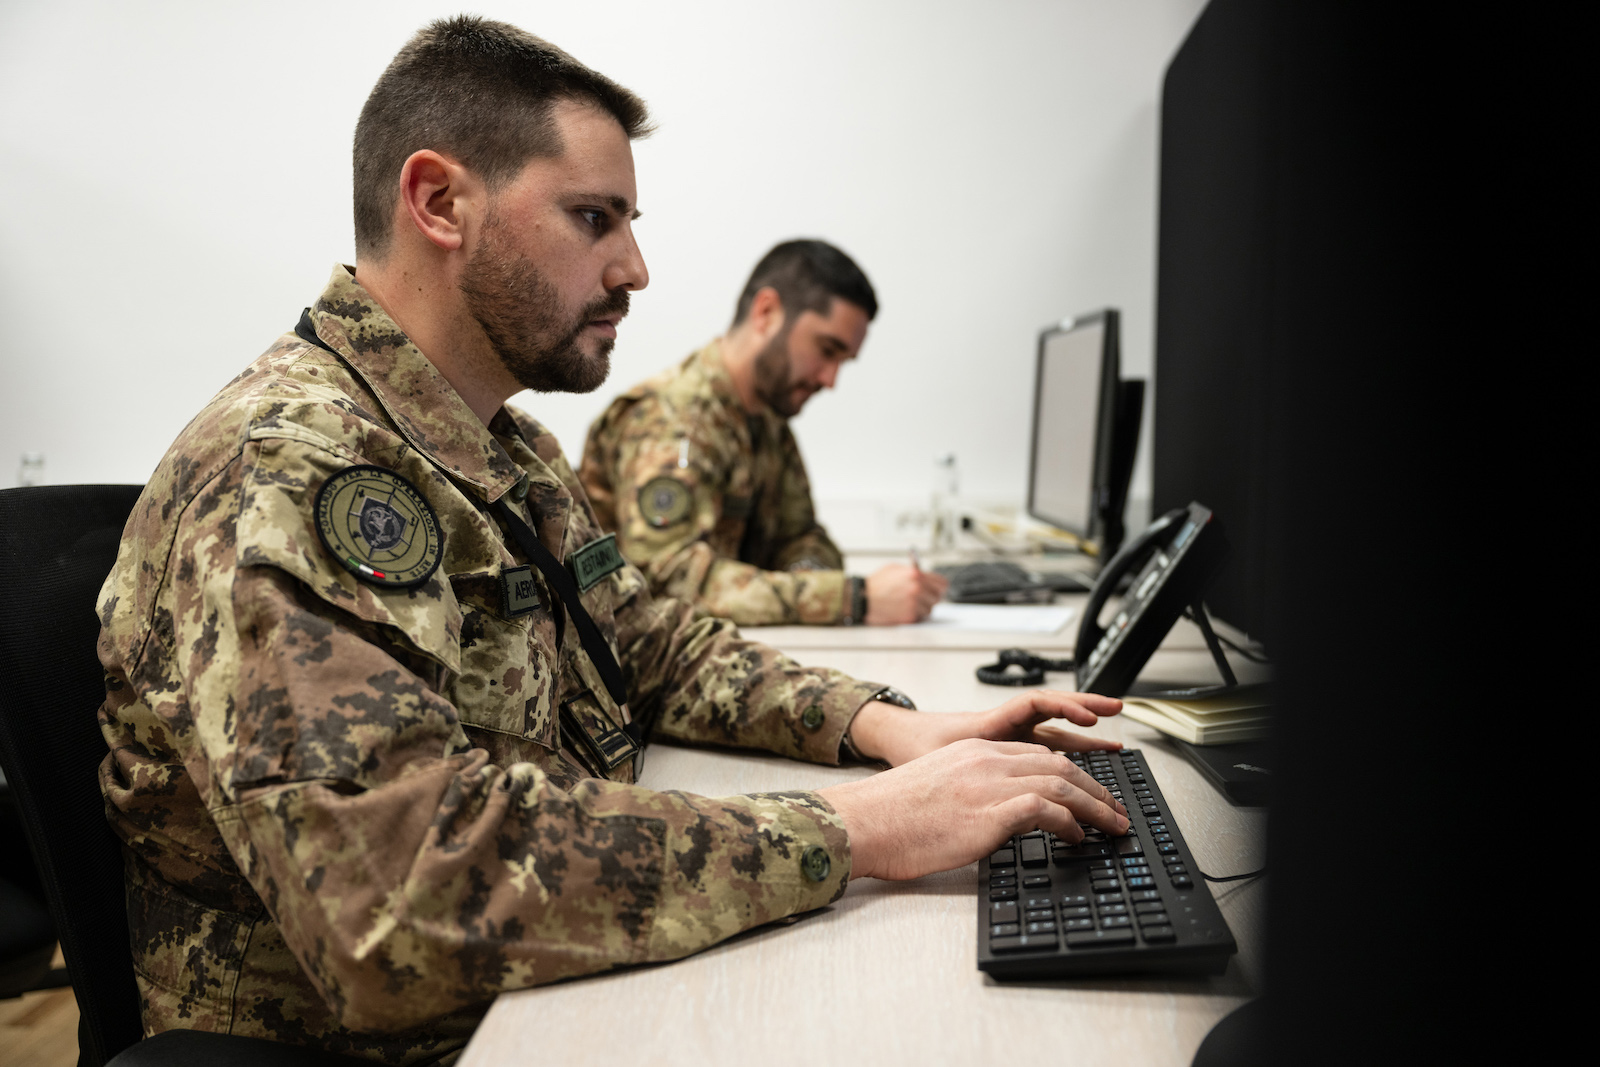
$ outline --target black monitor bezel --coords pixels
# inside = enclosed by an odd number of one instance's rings
[[[1106,509],[1110,504],[1113,443],[1115,431],[1118,382],[1120,377],[1119,311],[1113,308],[1104,308],[1067,318],[1040,331],[1037,342],[1029,455],[1029,468],[1026,513],[1033,518],[1066,531],[1090,543],[1102,540],[1106,527]],[[1051,337],[1103,322],[1104,329],[1101,352],[1101,365],[1093,466],[1087,524],[1084,529],[1041,512],[1035,506],[1045,347]]]

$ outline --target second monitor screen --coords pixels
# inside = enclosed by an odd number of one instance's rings
[[[1042,337],[1036,388],[1029,510],[1035,517],[1084,537],[1092,536],[1098,421],[1105,354],[1105,320],[1098,317],[1076,328],[1052,331]]]

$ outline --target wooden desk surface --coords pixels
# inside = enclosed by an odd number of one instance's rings
[[[459,1061],[467,1067],[541,1060],[563,1065],[614,1064],[619,1056],[649,1064],[814,1066],[825,1061],[898,1064],[986,1062],[998,1053],[1024,1061],[1187,1065],[1212,1024],[1260,990],[1265,879],[1211,886],[1241,948],[1222,976],[1206,979],[1131,978],[999,984],[976,970],[976,865],[911,882],[854,881],[835,905],[792,922],[761,928],[683,960],[501,995]],[[1265,809],[1232,807],[1158,733],[1130,720],[1109,718],[1094,730],[1141,748],[1202,870],[1222,876],[1262,866]],[[782,759],[655,744],[649,750],[641,784],[713,795],[825,786],[871,773],[861,767],[827,768]],[[835,649],[816,656],[796,647],[793,655],[906,689],[930,712],[990,707],[1007,693],[978,683],[971,672],[987,654],[960,650]],[[1192,652],[1158,653],[1152,669],[1186,671]]]
[[[1074,647],[1082,613],[1089,594],[1059,594],[1054,602],[1074,606],[1074,616],[1054,634],[946,629],[920,625],[885,627],[797,626],[741,627],[745,636],[798,655],[802,650],[819,649],[945,650],[954,649],[990,651],[1017,646],[1039,652],[1056,652],[1069,657]],[[1165,650],[1186,649],[1204,651],[1207,647],[1198,625],[1180,617],[1161,646]],[[1217,633],[1242,645],[1249,641],[1246,635],[1220,620],[1212,620]],[[1230,657],[1237,669],[1238,658]]]

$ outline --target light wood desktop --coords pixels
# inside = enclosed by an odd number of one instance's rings
[[[1023,1062],[1187,1065],[1213,1023],[1260,991],[1265,879],[1211,887],[1241,949],[1223,975],[1206,979],[1129,978],[1002,984],[976,970],[976,865],[907,883],[857,880],[831,908],[746,934],[687,959],[501,995],[459,1061],[466,1067],[537,1061],[567,1066],[618,1062],[815,1067],[820,1061],[896,1064]],[[1230,806],[1158,733],[1130,720],[1107,718],[1092,731],[1141,748],[1202,870],[1220,876],[1262,867],[1265,810]],[[796,658],[903,688],[929,713],[990,707],[1011,692],[977,683],[973,671],[994,649],[887,648],[864,641],[853,649],[778,642]],[[820,787],[873,773],[859,766],[827,768],[766,756],[653,744],[640,782],[710,795]],[[1213,668],[1205,651],[1164,647],[1150,664],[1164,676],[1182,676]],[[843,632],[860,641],[873,633],[862,628]]]

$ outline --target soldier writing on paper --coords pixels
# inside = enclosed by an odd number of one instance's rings
[[[579,476],[603,526],[617,533],[623,553],[644,571],[654,592],[691,599],[704,611],[744,625],[795,623],[892,625],[922,621],[947,589],[947,579],[909,564],[889,564],[865,579],[844,574],[842,554],[815,518],[809,482],[789,421],[819,389],[834,387],[843,364],[856,358],[879,306],[871,282],[848,255],[825,241],[795,240],[777,245],[756,265],[737,302],[733,324],[725,335],[665,372],[619,396],[589,431]]]
[[[318,1047],[390,1064],[429,1063],[453,1056],[498,992],[696,951],[744,929],[830,903],[857,877],[908,878],[969,863],[1012,833],[1040,826],[1077,841],[1080,821],[1119,834],[1128,822],[1108,793],[1051,748],[1117,747],[1064,730],[1120,709],[1112,699],[1036,691],[984,712],[918,715],[882,685],[800,665],[675,599],[654,597],[599,524],[555,439],[506,399],[521,389],[589,391],[602,382],[619,323],[649,278],[632,230],[639,214],[630,141],[649,129],[641,100],[544,41],[504,24],[462,17],[426,27],[394,59],[364,106],[355,137],[357,268],[338,266],[310,309],[196,415],[160,463],[133,512],[100,605],[107,685],[101,782],[113,828],[126,845],[130,935],[146,1031],[195,1028]],[[637,757],[651,734],[836,764],[849,751],[894,769],[827,790],[709,798],[636,786]],[[228,312],[231,291],[224,277],[183,313],[196,331]]]

